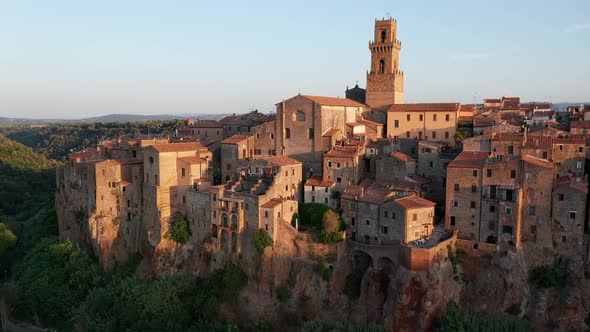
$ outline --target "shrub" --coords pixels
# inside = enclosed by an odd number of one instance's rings
[[[333,275],[333,268],[331,267],[328,268],[323,270],[321,275],[323,280],[326,281],[330,281]]]
[[[294,228],[295,227],[297,223],[296,224],[296,220],[298,220],[298,223],[301,224],[301,219],[298,213],[294,213],[292,217],[291,224]]]
[[[516,316],[520,315],[521,311],[522,312],[520,303],[513,303],[505,312],[511,315]]]
[[[301,225],[312,227],[318,229],[318,230],[322,228],[322,220],[324,215],[329,209],[326,205],[318,203],[299,203],[300,226]]]
[[[261,228],[256,231],[253,240],[253,244],[256,249],[260,254],[264,253],[265,248],[272,245],[272,239],[268,233],[265,229]]]
[[[531,331],[530,322],[526,319],[516,319],[510,316],[502,316],[492,318],[480,315],[476,315],[469,312],[464,311],[460,309],[456,302],[451,300],[447,304],[445,313],[440,318],[440,327],[436,330],[440,332],[471,331]]]
[[[552,267],[548,266],[541,266],[534,269],[529,272],[529,280],[536,286],[540,288],[550,288],[555,287],[559,285],[561,280],[557,272]]]
[[[16,246],[17,238],[11,230],[7,228],[7,227],[4,223],[0,223],[0,257],[2,257],[6,254]]]
[[[324,231],[332,233],[338,232],[340,229],[340,217],[337,213],[332,210],[329,210],[324,213],[322,220],[322,226]]]
[[[182,244],[187,242],[190,237],[191,233],[189,227],[187,219],[183,217],[174,220],[171,225],[169,233],[170,238],[171,238],[176,242]]]
[[[287,287],[283,286],[283,287],[278,288],[276,293],[278,301],[282,303],[286,303],[289,299],[291,297],[291,293],[289,289]]]
[[[320,241],[325,244],[331,244],[342,240],[343,236],[342,232],[329,232],[325,230],[323,230],[320,236]]]

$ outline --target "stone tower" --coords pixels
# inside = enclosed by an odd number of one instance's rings
[[[386,105],[403,103],[403,72],[399,70],[399,55],[401,48],[401,42],[396,39],[397,35],[397,21],[392,18],[375,21],[374,41],[368,43],[371,54],[371,67],[367,74],[366,103],[368,106],[374,108]]]

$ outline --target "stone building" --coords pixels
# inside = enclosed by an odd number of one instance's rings
[[[325,180],[320,176],[312,176],[305,182],[304,187],[304,203],[322,203],[333,209],[337,209],[339,205],[339,201],[335,190],[334,189],[335,185],[335,181],[329,180]]]
[[[357,184],[361,181],[363,171],[361,161],[365,153],[363,144],[350,144],[352,145],[335,146],[323,156],[323,179],[329,181],[334,181],[335,183],[333,190],[342,192],[347,186]]]
[[[221,169],[221,178],[223,182],[229,181],[232,176],[252,158],[253,158],[256,148],[253,135],[248,135],[236,134],[221,141],[221,158],[222,162]]]
[[[376,167],[375,177],[377,181],[384,180],[404,180],[407,176],[416,174],[416,160],[405,154],[399,151],[395,151],[389,155],[376,159],[375,163]]]
[[[412,138],[436,142],[440,141],[454,145],[454,137],[457,127],[460,105],[457,103],[423,103],[419,104],[399,104],[391,105],[387,112],[387,137],[398,138]]]
[[[369,42],[369,48],[371,52],[371,67],[367,74],[366,104],[373,108],[393,104],[399,104],[404,102],[403,95],[404,91],[403,82],[403,73],[399,68],[399,56],[401,49],[401,43],[397,38],[397,23],[395,19],[375,20],[374,41]]]

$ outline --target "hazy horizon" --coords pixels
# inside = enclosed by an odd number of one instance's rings
[[[405,102],[444,102],[481,103],[484,97],[519,96],[525,101],[582,102],[590,100],[587,88],[590,84],[590,17],[590,3],[583,1],[556,3],[547,1],[497,2],[485,5],[468,1],[427,2],[412,6],[380,1],[368,5],[356,2],[232,3],[223,8],[183,1],[157,3],[144,1],[85,3],[70,1],[41,2],[21,1],[0,4],[0,61],[5,65],[0,70],[0,116],[20,118],[74,119],[114,114],[156,115],[242,113],[256,109],[266,113],[271,112],[275,103],[299,93],[343,97],[346,87],[364,86],[370,57],[368,43],[373,36],[374,19],[389,15],[398,20],[398,37],[402,43],[400,67],[405,73]]]

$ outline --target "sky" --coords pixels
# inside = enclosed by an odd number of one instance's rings
[[[239,113],[257,109],[263,112],[273,112],[274,104],[299,93],[343,97],[346,87],[365,86],[370,60],[368,41],[372,39],[375,18],[391,16],[398,21],[398,38],[402,43],[400,66],[405,75],[405,102],[480,102],[484,98],[519,96],[525,101],[575,102],[590,101],[590,1],[503,1],[357,1],[178,1],[122,0],[82,1],[0,0],[0,116],[39,118],[77,118],[115,113],[140,114]]]

